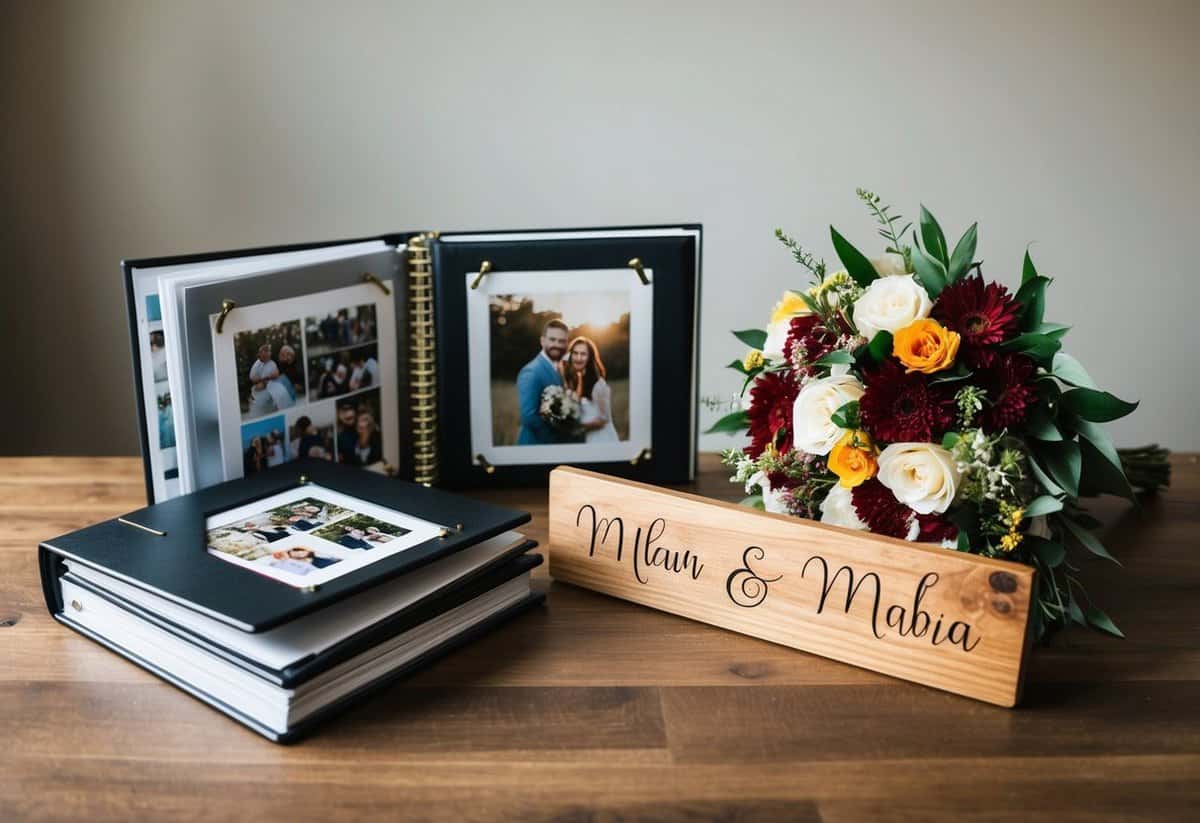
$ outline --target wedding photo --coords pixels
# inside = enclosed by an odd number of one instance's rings
[[[627,291],[608,292],[520,294],[490,294],[488,309],[491,350],[490,386],[493,446],[616,443],[629,439],[630,365],[630,299]]]
[[[295,405],[298,397],[303,398],[305,394],[304,372],[301,366],[302,347],[300,321],[295,320],[251,331],[239,332],[234,339],[234,353],[237,375],[239,400],[242,419],[252,419],[288,409]]]
[[[409,534],[410,530],[363,514],[355,514],[313,532],[313,536],[327,540],[344,548],[355,549],[372,549],[385,544],[397,537]]]
[[[286,428],[285,418],[282,414],[245,424],[241,428],[241,433],[243,456],[243,475],[248,476],[285,462],[288,458],[285,436]]]
[[[357,467],[368,467],[382,462],[384,458],[380,411],[381,407],[380,391],[375,389],[338,401],[336,411],[336,454],[338,462]]]
[[[307,365],[309,380],[309,401],[337,397],[358,390],[380,386],[380,369],[378,359],[378,343],[372,343],[326,354],[309,357]]]
[[[289,452],[292,459],[311,458],[333,461],[335,456],[334,446],[335,430],[335,408],[332,402],[310,404],[288,413]]]
[[[305,339],[309,357],[328,353],[338,349],[359,345],[376,340],[376,309],[372,303],[359,306],[341,309],[327,314],[322,317],[306,317],[305,322]]]

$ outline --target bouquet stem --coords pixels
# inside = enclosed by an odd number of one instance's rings
[[[1117,449],[1125,473],[1132,487],[1138,492],[1154,494],[1163,488],[1169,486],[1171,469],[1169,461],[1169,451],[1154,444],[1135,448]]]

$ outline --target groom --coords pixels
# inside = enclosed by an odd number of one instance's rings
[[[540,340],[541,351],[519,371],[516,385],[520,412],[520,427],[517,445],[550,444],[561,442],[561,436],[540,416],[540,405],[543,392],[547,386],[562,384],[560,362],[566,350],[569,328],[562,320],[552,319],[545,324]]]

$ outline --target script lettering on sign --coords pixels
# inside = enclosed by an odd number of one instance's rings
[[[558,579],[771,641],[1001,705],[1012,706],[1019,699],[1034,571],[1023,566],[826,526],[565,467],[552,471],[550,509],[550,571]]]

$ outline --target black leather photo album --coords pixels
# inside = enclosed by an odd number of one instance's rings
[[[697,416],[697,347],[702,227],[683,225],[468,233],[402,232],[361,239],[136,260],[123,262],[148,499],[155,503],[302,459],[319,459],[448,488],[544,483],[553,465],[570,464],[650,482],[681,483],[694,477]]]
[[[45,600],[53,617],[276,742],[288,742],[365,696],[541,601],[542,595],[530,587],[530,571],[542,562],[533,543],[517,531],[530,515],[322,460],[304,459],[172,499],[40,544],[39,559]]]

